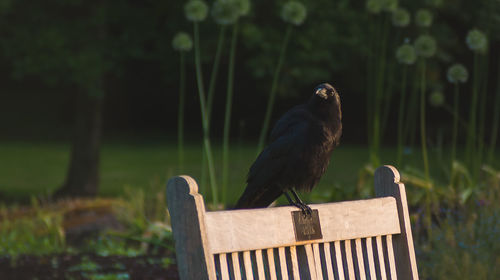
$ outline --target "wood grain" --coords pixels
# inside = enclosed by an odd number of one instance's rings
[[[296,207],[280,207],[260,209],[208,212],[204,215],[210,249],[211,253],[220,253],[268,248],[285,247],[297,245],[368,237],[378,235],[395,234],[400,232],[396,206],[394,198],[382,198],[345,202],[318,204],[309,205],[313,209],[318,209],[323,233],[323,239],[300,242],[296,242],[290,211],[295,211]]]
[[[188,176],[178,176],[169,180],[167,184],[166,198],[172,226],[175,243],[179,274],[182,279],[216,279],[213,256],[207,241],[209,235],[206,231],[204,216],[205,216],[205,207],[203,197],[198,192],[198,187],[194,179]],[[196,271],[193,267],[197,267]]]
[[[386,165],[376,169],[374,178],[375,184],[375,193],[377,197],[393,197],[396,199],[398,216],[401,230],[401,234],[394,235],[392,238],[396,264],[396,271],[399,279],[419,279],[412,234],[408,207],[405,188],[404,184],[400,183],[400,173],[392,166]]]
[[[167,201],[174,235],[179,273],[181,279],[216,279],[214,256],[220,262],[220,279],[241,279],[244,271],[244,278],[249,280],[258,275],[259,279],[267,279],[266,270],[270,273],[269,279],[287,279],[292,276],[288,274],[286,250],[288,246],[291,256],[290,270],[294,279],[333,279],[336,274],[340,280],[345,279],[345,273],[352,279],[366,279],[367,273],[372,280],[377,278],[377,267],[380,274],[380,279],[387,279],[388,272],[392,279],[418,279],[414,248],[405,189],[395,168],[391,166],[382,166],[375,171],[375,191],[377,198],[364,200],[309,205],[313,209],[318,210],[322,228],[323,239],[296,242],[292,221],[291,211],[296,211],[296,207],[280,207],[260,209],[206,212],[203,197],[199,194],[196,182],[190,176],[180,176],[170,179],[167,185]],[[341,243],[345,244],[345,257],[347,268],[343,265]],[[253,271],[251,253],[254,249],[256,257],[255,262],[256,271]],[[321,253],[324,253],[326,267],[322,267]],[[385,236],[386,248],[383,248],[382,236]],[[366,238],[366,249],[362,245],[362,238]],[[367,268],[364,262],[365,249],[367,258]],[[273,250],[277,250],[278,255],[275,260]],[[280,273],[276,269],[276,263],[280,264]],[[356,267],[352,261],[356,253]],[[239,251],[242,255],[242,264],[240,264]],[[385,261],[387,261],[389,271],[386,271]],[[376,249],[372,246],[375,238]],[[264,253],[268,261],[264,263]],[[376,253],[378,263],[374,258]]]

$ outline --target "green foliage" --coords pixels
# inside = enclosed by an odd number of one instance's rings
[[[127,273],[110,273],[106,274],[91,274],[90,277],[91,280],[125,280],[130,279],[130,275]]]
[[[0,255],[5,255],[16,256],[20,254],[49,254],[62,252],[65,248],[66,243],[64,230],[62,224],[62,212],[55,212],[42,208],[39,204],[36,199],[32,199],[32,207],[34,212],[34,216],[22,217],[10,217],[9,213],[15,209],[9,209],[4,206],[1,207],[0,218]]]
[[[420,242],[422,258],[419,267],[423,278],[442,279],[498,279],[500,275],[499,263],[500,246],[498,242],[498,236],[500,232],[500,208],[493,202],[500,198],[499,186],[497,177],[496,182],[490,181],[489,189],[477,190],[473,196],[474,200],[458,208],[447,210],[441,223],[434,228],[432,240]]]

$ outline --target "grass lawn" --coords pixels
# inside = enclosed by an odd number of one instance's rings
[[[101,152],[101,178],[100,195],[110,197],[123,195],[127,189],[141,188],[146,191],[159,191],[164,188],[166,182],[172,175],[187,174],[193,176],[200,184],[200,191],[209,202],[211,198],[210,191],[206,183],[201,182],[201,144],[193,143],[186,145],[184,171],[177,168],[177,145],[171,142],[114,142],[104,142]],[[70,143],[0,142],[0,200],[8,203],[15,201],[28,201],[30,197],[49,194],[63,184],[69,159]],[[302,194],[307,201],[358,199],[355,195],[362,168],[368,163],[368,148],[363,146],[341,145],[335,150],[328,171],[311,194]],[[256,155],[256,145],[252,143],[232,145],[230,157],[230,175],[227,205],[233,205],[243,190],[247,172]],[[395,164],[396,152],[395,148],[384,148],[381,152],[383,164]],[[420,152],[416,150],[411,154],[406,156],[405,163],[409,163],[414,167],[421,168]],[[220,173],[221,146],[214,146],[214,152],[216,164],[217,180],[221,182]],[[435,159],[431,166],[436,172],[444,167],[438,160],[438,152],[431,151],[431,158]],[[400,171],[404,168],[399,166]]]
[[[177,166],[177,155],[175,143],[160,143],[129,144],[117,142],[103,144],[101,152],[101,179],[100,196],[115,196],[123,194],[126,188],[142,188],[146,190],[163,188],[168,178],[178,174],[187,174],[193,176],[196,180],[201,180],[201,144],[187,144],[186,149],[185,170],[179,170]],[[26,200],[31,196],[45,195],[52,192],[62,184],[64,180],[69,159],[70,143],[6,142],[0,142],[0,198],[5,202]],[[366,147],[342,145],[334,153],[328,171],[311,195],[323,194],[334,190],[337,198],[341,199],[355,190],[357,183],[359,170],[367,163],[368,151]],[[255,158],[256,145],[250,144],[232,145],[230,157],[230,180],[228,194],[228,205],[233,204],[244,189],[247,170]],[[216,163],[216,167],[220,166],[221,149],[217,145],[214,151]],[[200,191],[209,198],[210,192],[206,185],[200,185]],[[386,158],[394,158],[394,149],[389,149],[383,152]],[[215,171],[220,175],[220,168]],[[385,163],[392,164],[388,159]]]

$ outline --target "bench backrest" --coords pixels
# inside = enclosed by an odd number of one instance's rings
[[[178,269],[181,279],[406,279],[418,279],[416,263],[404,185],[399,182],[399,173],[393,166],[382,166],[375,171],[375,188],[376,198],[364,200],[309,205],[313,210],[318,209],[322,233],[322,239],[296,242],[291,215],[297,208],[288,206],[257,209],[207,212],[196,183],[190,176],[181,176],[170,179],[167,185],[167,199],[176,247]]]

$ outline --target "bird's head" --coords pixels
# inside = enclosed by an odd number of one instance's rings
[[[323,83],[314,88],[314,93],[311,99],[309,100],[308,105],[311,111],[326,118],[334,117],[340,121],[342,117],[340,96],[334,87],[327,83]]]
[[[314,89],[315,96],[327,100],[330,98],[338,96],[338,94],[334,87],[327,83],[323,83],[319,85]]]

